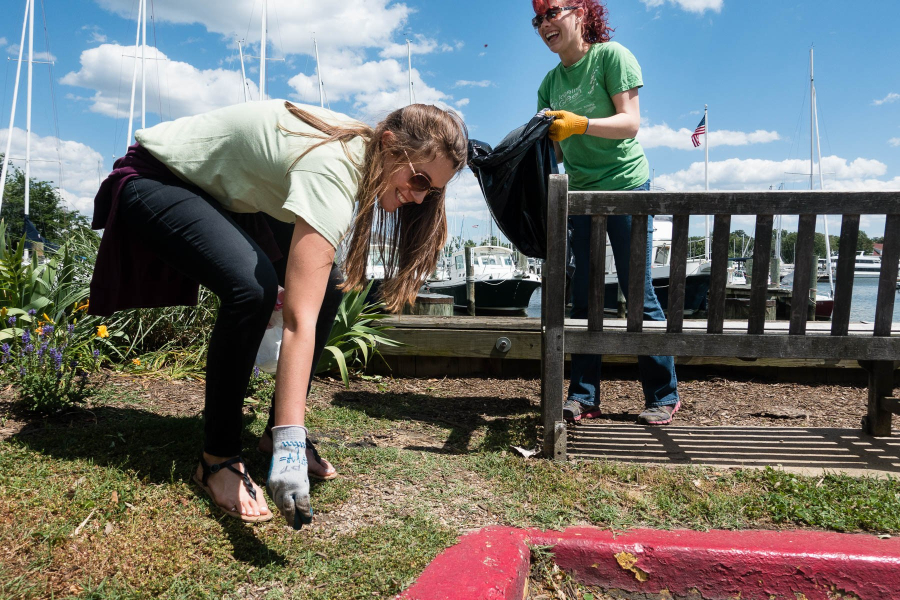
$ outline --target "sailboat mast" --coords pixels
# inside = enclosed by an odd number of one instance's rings
[[[131,143],[133,130],[134,110],[137,76],[137,70],[138,66],[137,59],[137,50],[140,43],[140,39],[142,15],[144,4],[144,0],[140,0],[138,10],[136,37],[132,84],[128,126],[128,132],[126,142],[126,152]]]
[[[413,88],[411,70],[411,43],[409,39],[407,39],[408,55],[408,67],[409,89],[409,103],[413,105]]]
[[[142,5],[142,20],[141,18],[142,28],[141,57],[141,89],[142,93],[141,104],[141,127],[146,129],[146,75],[145,56],[147,43],[146,38],[147,2],[143,0]]]
[[[266,57],[267,35],[267,0],[263,0],[262,5],[261,32],[260,66],[260,100],[265,100],[266,98],[265,84],[266,78]]]
[[[242,49],[242,40],[238,40],[239,52],[240,58],[242,79],[241,80],[241,85],[243,93],[244,102],[248,102],[248,97],[246,76],[244,63]]]
[[[813,64],[813,50],[811,47],[810,52],[811,84],[811,104],[812,122],[814,126],[814,132],[817,152],[820,189],[824,191],[824,181],[822,171],[821,147],[819,134],[816,93],[814,84],[812,68]],[[834,291],[830,239],[827,219],[827,215],[823,215],[826,255],[826,267],[831,294],[833,297]],[[812,183],[812,168],[811,170],[811,185]]]
[[[316,70],[318,81],[319,92],[320,98],[320,106],[324,109],[324,86],[321,75],[320,65],[316,39],[314,35],[313,39],[316,63]]]
[[[814,186],[813,180],[814,174],[814,151],[815,107],[815,96],[813,64],[813,48],[810,48],[809,56],[810,72],[810,100],[811,104],[810,121],[810,172],[809,189],[812,190]]]
[[[22,61],[23,57],[25,37],[29,18],[29,7],[32,3],[31,0],[26,0],[23,26],[19,48],[19,52],[14,90],[13,95],[10,120],[7,139],[6,150],[4,154],[2,166],[0,169],[0,207],[2,207],[2,203],[10,154],[18,91],[19,87]]]
[[[32,98],[33,66],[34,56],[33,51],[34,17],[34,8],[35,0],[30,0],[29,5],[29,39],[28,62],[27,85],[26,128],[26,144],[24,192],[24,213],[27,218],[29,214],[30,188],[30,158],[31,142]]]

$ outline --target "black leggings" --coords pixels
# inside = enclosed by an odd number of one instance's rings
[[[214,199],[192,187],[165,184],[139,177],[127,183],[119,198],[119,216],[130,232],[151,248],[170,266],[207,288],[219,298],[220,305],[208,348],[204,418],[204,451],[217,456],[233,456],[240,453],[243,403],[258,348],[275,303],[278,284],[284,285],[286,266],[293,225],[269,220],[284,257],[273,264],[253,239],[237,225],[228,212]],[[339,268],[332,266],[325,298],[317,321],[313,370],[327,340],[342,294],[336,287],[342,281]]]

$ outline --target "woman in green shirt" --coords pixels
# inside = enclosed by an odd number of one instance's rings
[[[640,124],[638,90],[642,85],[641,70],[634,56],[620,44],[611,41],[606,8],[595,0],[531,0],[535,14],[532,24],[548,48],[560,57],[560,63],[546,75],[538,90],[538,110],[551,109],[548,114],[556,117],[549,134],[569,179],[569,189],[579,191],[649,190],[649,167],[642,148],[635,138]],[[643,357],[638,360],[646,406],[638,417],[638,422],[653,425],[669,424],[680,407],[673,358],[669,356]],[[601,357],[597,355],[573,355],[569,388],[563,416],[571,421],[600,416],[600,406],[596,395],[600,380]],[[572,245],[576,268],[573,278],[573,318],[587,318],[590,216],[571,217]],[[608,233],[620,286],[628,290],[631,216],[611,216],[608,221]],[[663,321],[665,317],[652,286],[650,266],[653,224],[651,216],[648,226],[647,261],[643,312],[645,319]]]
[[[280,280],[284,283],[283,335],[276,378],[268,491],[289,524],[297,528],[313,519],[309,496],[307,431],[304,424],[307,391],[316,352],[316,323],[326,297],[341,280],[333,266],[336,249],[348,235],[343,265],[346,280],[339,289],[359,289],[365,282],[370,244],[388,246],[388,270],[380,293],[392,312],[413,301],[424,278],[435,268],[446,237],[445,186],[465,164],[467,145],[466,127],[456,115],[433,106],[414,104],[392,112],[374,128],[329,110],[274,100],[236,105],[158,125],[135,133],[137,143],[118,161],[96,197],[94,226],[105,228],[91,286],[91,307],[97,315],[128,308],[196,302],[197,283],[207,287],[221,300],[208,348],[203,452],[193,478],[227,514],[245,521],[266,521],[273,517],[240,457],[243,401],[259,345],[276,301]]]

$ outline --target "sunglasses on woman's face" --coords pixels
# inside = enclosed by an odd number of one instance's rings
[[[532,18],[531,23],[535,30],[539,29],[545,19],[549,21],[556,20],[563,11],[572,10],[579,8],[578,6],[566,6],[562,7],[555,7],[548,9],[545,13],[536,15]]]
[[[441,189],[432,186],[432,182],[427,174],[419,172],[417,172],[407,152],[404,149],[404,153],[406,157],[412,173],[407,182],[410,189],[415,192],[426,192],[427,196],[440,194]]]

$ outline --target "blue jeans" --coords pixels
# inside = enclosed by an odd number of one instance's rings
[[[672,405],[678,402],[677,384],[673,356],[639,356],[638,362],[646,407]],[[573,228],[572,247],[575,263],[575,271],[572,279],[573,303],[571,317],[575,319],[586,319],[588,314],[590,231],[591,217],[586,215],[570,217],[570,223]],[[597,405],[596,391],[599,386],[602,357],[598,355],[572,355],[568,397],[587,405]],[[607,228],[620,287],[627,293],[628,288],[631,224],[632,216],[609,216]],[[666,318],[652,285],[651,270],[653,219],[651,215],[648,220],[647,255],[643,311],[645,320],[665,322]],[[634,190],[649,190],[649,181]]]

